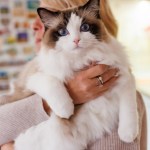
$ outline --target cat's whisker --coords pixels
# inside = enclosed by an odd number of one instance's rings
[[[97,41],[89,41],[91,42],[87,41],[89,42],[82,42],[82,44],[92,43],[93,44],[97,44],[99,42]]]

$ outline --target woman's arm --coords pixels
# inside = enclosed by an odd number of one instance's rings
[[[36,125],[48,119],[49,117],[45,112],[43,106],[43,102],[40,96],[36,95],[34,95],[19,101],[4,105],[5,106],[0,106],[0,145],[7,143],[15,139],[20,133],[29,128],[32,126]]]
[[[137,91],[137,95],[138,101],[137,99],[139,113],[140,127],[141,125],[140,132],[141,134],[139,135],[140,145],[140,150],[147,150],[148,143],[147,142],[147,117],[146,108],[142,97],[140,93],[138,92]]]

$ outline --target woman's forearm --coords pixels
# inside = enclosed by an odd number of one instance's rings
[[[49,117],[45,111],[43,107],[43,102],[40,96],[36,95],[32,95],[34,96],[31,96],[22,100],[12,103],[2,106],[1,105],[0,112],[0,145],[7,143],[14,140],[17,136],[25,130],[44,121],[48,119]],[[46,107],[45,109],[47,109]]]

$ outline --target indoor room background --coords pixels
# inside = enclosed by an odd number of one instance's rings
[[[39,3],[38,0],[0,0],[0,95],[6,93],[7,93],[11,90],[11,86],[13,82],[22,68],[23,65],[34,57],[34,33],[32,29],[32,23],[36,16],[36,9]],[[119,26],[118,39],[126,48],[129,58],[131,62],[131,68],[136,78],[137,88],[142,94],[144,98],[147,109],[148,115],[148,122],[150,119],[150,0],[109,0],[111,5],[112,10],[115,16]]]

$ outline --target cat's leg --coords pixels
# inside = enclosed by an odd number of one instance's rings
[[[28,78],[27,83],[27,88],[34,92],[38,94],[47,101],[47,102],[51,108],[55,113],[57,115],[61,117],[62,118],[68,118],[73,114],[74,110],[74,105],[71,98],[70,97],[63,83],[55,77],[46,75],[42,73],[37,73]]]
[[[82,139],[78,138],[74,138],[71,131],[73,129],[68,125],[70,125],[68,120],[63,119],[59,118],[54,114],[52,113],[51,117],[47,121],[43,122],[36,126],[29,129],[24,133],[19,136],[15,141],[15,150],[82,150],[84,149],[80,141]]]
[[[120,100],[119,115],[119,124],[118,133],[120,137],[120,139],[124,141],[125,142],[129,143],[134,141],[138,134],[139,128],[138,114],[137,109],[136,94],[136,90],[135,83],[133,77],[129,78],[131,79],[124,78],[124,80],[126,83],[120,87],[119,88],[120,93],[119,98],[120,96],[119,102]]]

